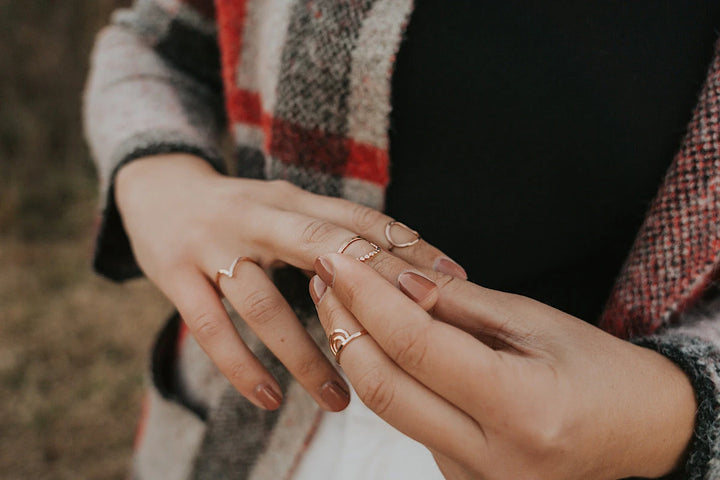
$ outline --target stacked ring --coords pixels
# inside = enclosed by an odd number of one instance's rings
[[[356,258],[359,262],[364,262],[378,254],[382,249],[376,244],[360,236],[356,236],[345,242],[338,250],[337,253],[343,254],[347,248],[353,243],[361,240],[367,242],[373,247],[372,251]]]

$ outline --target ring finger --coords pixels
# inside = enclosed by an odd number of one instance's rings
[[[241,317],[263,342],[287,368],[290,372],[313,397],[319,405],[330,411],[338,411],[344,409],[349,401],[348,389],[344,381],[319,349],[276,287],[261,268],[251,260],[245,261],[240,260],[231,271],[231,275],[220,275],[218,284],[222,292]]]

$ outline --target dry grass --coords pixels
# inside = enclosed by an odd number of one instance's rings
[[[135,283],[119,287],[95,278],[88,270],[87,235],[73,240],[31,243],[3,240],[0,244],[0,304],[2,308],[0,327],[0,440],[0,471],[4,479],[45,479],[124,478],[140,401],[143,368],[151,336],[168,307],[146,283]]]
[[[170,307],[145,281],[116,286],[94,276],[90,270],[91,237],[95,212],[95,178],[80,133],[80,96],[92,37],[113,8],[128,1],[112,0],[79,0],[71,3],[36,0],[0,0],[0,479],[124,479],[140,403],[144,367],[154,331]]]

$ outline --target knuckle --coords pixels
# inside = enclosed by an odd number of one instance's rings
[[[243,303],[244,306],[245,320],[257,325],[262,325],[270,322],[281,314],[283,310],[283,305],[281,299],[261,290],[256,290],[247,295]]]
[[[363,285],[351,279],[344,286],[344,294],[347,301],[346,306],[347,310],[353,311],[357,303],[360,299],[364,298],[363,293]]]
[[[388,346],[388,351],[391,352],[396,363],[406,369],[413,370],[423,363],[426,356],[428,347],[427,336],[427,327],[419,328],[398,328],[387,338]]]
[[[248,363],[237,360],[230,363],[227,370],[227,376],[231,383],[236,384],[241,381],[247,378],[250,371],[250,367]]]
[[[358,204],[353,207],[352,218],[352,225],[356,232],[360,233],[364,233],[370,230],[374,226],[382,222],[384,215],[380,212],[371,208]]]
[[[380,252],[380,254],[376,255],[366,262],[368,264],[377,272],[386,278],[396,278],[396,275],[402,271],[406,265],[403,262],[392,255],[385,252]]]
[[[365,405],[381,417],[388,411],[393,403],[395,394],[394,389],[393,382],[389,381],[386,374],[381,371],[382,369],[378,367],[374,367],[363,374],[356,383],[356,389],[360,398]]]
[[[343,312],[344,308],[337,304],[327,304],[330,302],[325,302],[326,304],[320,311],[321,316],[325,319],[328,325],[332,328],[340,328],[337,326],[341,324],[341,319],[343,316]]]
[[[297,364],[294,370],[297,378],[306,378],[316,376],[326,371],[324,358],[319,355],[310,355],[300,360]]]
[[[290,196],[296,193],[298,189],[295,185],[288,181],[283,179],[278,179],[274,180],[268,181],[268,184],[272,190],[273,190],[278,194]]]
[[[253,182],[249,184],[246,181],[235,178],[227,178],[220,182],[214,191],[215,195],[214,199],[208,204],[213,212],[222,212],[226,209],[228,205],[236,205],[241,204],[245,207],[253,202],[248,201],[257,197],[257,191]],[[233,213],[243,215],[246,208],[236,210],[238,211]]]
[[[196,226],[183,232],[184,240],[182,243],[183,249],[180,253],[181,256],[189,257],[194,253],[203,250],[198,250],[199,247],[208,245],[212,238],[210,231],[212,227],[208,224],[209,220],[207,219],[203,219],[192,223]]]
[[[222,320],[219,315],[218,315],[213,312],[204,312],[192,318],[190,322],[197,338],[199,342],[209,341],[217,337],[222,332]]]
[[[535,417],[535,419],[526,423],[523,434],[528,445],[538,458],[545,458],[552,456],[562,451],[569,446],[564,444],[564,438],[566,438],[562,424],[554,415],[545,416],[541,414]]]
[[[304,228],[301,234],[301,241],[305,244],[314,244],[323,243],[330,239],[336,228],[333,224],[323,220],[311,220]]]

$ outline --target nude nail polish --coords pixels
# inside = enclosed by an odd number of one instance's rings
[[[468,278],[465,270],[458,264],[449,258],[447,257],[441,257],[436,260],[434,265],[433,270],[437,272],[442,273],[465,280]]]
[[[348,391],[335,381],[329,381],[322,385],[320,392],[320,396],[327,406],[333,411],[339,411],[343,409],[348,405],[350,398]]]
[[[317,275],[316,275],[311,278],[309,288],[310,294],[313,300],[316,305],[320,302],[325,293],[327,286],[323,280]]]
[[[426,277],[411,271],[407,271],[401,273],[398,277],[398,283],[400,290],[417,303],[422,302],[437,286],[435,283]]]
[[[322,257],[318,257],[314,263],[314,267],[316,272],[323,281],[328,285],[332,285],[334,278],[334,270],[332,265],[328,259]]]
[[[275,410],[280,407],[282,400],[282,396],[271,386],[267,384],[260,384],[255,389],[255,396],[258,401],[268,410]]]

